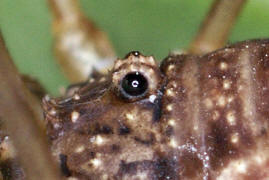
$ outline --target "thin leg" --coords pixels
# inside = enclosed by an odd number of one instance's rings
[[[50,155],[44,131],[38,124],[39,118],[38,113],[35,107],[37,102],[34,99],[28,90],[24,85],[7,51],[0,31],[0,103],[0,117],[11,138],[17,152],[21,164],[27,175],[27,179],[32,180],[60,180],[59,172],[55,164]]]
[[[246,0],[215,0],[205,20],[199,30],[189,49],[189,53],[199,54],[203,54],[208,52],[213,51],[224,46],[227,41],[229,33],[236,19]]]
[[[93,23],[83,15],[81,11],[77,0],[48,0],[50,6],[54,16],[54,21],[53,26],[55,41],[55,49],[58,61],[63,70],[68,78],[73,82],[79,82],[87,79],[87,78],[94,68],[100,71],[104,71],[112,66],[115,54],[110,42],[105,34],[95,27]]]

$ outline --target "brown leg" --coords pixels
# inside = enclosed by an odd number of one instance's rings
[[[246,0],[215,0],[207,16],[199,30],[198,33],[191,44],[189,51],[191,53],[198,54],[202,54],[213,51],[224,46],[227,40],[230,30],[236,19]]]
[[[7,51],[0,31],[0,94],[0,117],[7,131],[11,138],[17,152],[20,162],[26,173],[27,179],[34,180],[38,179],[43,180],[59,180],[59,173],[50,155],[44,131],[38,124],[39,114],[38,110],[34,107],[38,106],[31,94],[24,85]]]
[[[53,28],[54,32],[55,42],[55,48],[57,59],[60,65],[68,78],[73,82],[77,82],[85,80],[89,75],[94,68],[99,71],[103,71],[112,66],[115,54],[113,49],[106,35],[94,26],[93,22],[92,22],[83,15],[79,7],[77,0],[48,0],[50,6],[54,16]]]

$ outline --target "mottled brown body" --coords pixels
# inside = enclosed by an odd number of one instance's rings
[[[269,142],[268,138],[269,100],[269,40],[254,40],[240,43],[231,46],[203,56],[183,55],[171,55],[166,58],[159,67],[152,57],[146,57],[136,52],[131,53],[123,60],[117,60],[111,73],[106,76],[96,76],[69,97],[53,99],[46,97],[44,101],[45,116],[53,154],[59,162],[65,176],[71,179],[196,179],[220,180],[229,179],[239,180],[248,179],[269,179]],[[148,82],[148,88],[142,96],[132,97],[126,97],[122,94],[121,81],[127,74],[136,72],[142,74]]]

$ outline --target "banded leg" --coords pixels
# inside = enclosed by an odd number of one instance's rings
[[[115,54],[113,49],[105,33],[101,31],[94,25],[92,21],[86,18],[81,11],[79,7],[78,0],[48,0],[53,14],[54,19],[53,24],[53,31],[55,39],[55,51],[58,61],[62,68],[62,69],[71,82],[79,82],[85,80],[94,69],[105,72],[108,68],[112,67]]]

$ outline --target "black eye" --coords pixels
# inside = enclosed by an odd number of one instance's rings
[[[139,51],[133,51],[131,52],[130,52],[124,57],[127,58],[130,56],[132,56],[139,57],[141,55]]]
[[[121,87],[120,89],[123,96],[127,98],[137,97],[141,97],[141,96],[145,95],[148,89],[148,84],[147,80],[142,74],[138,72],[133,72],[135,73],[130,73],[125,76],[122,80],[121,83]]]

